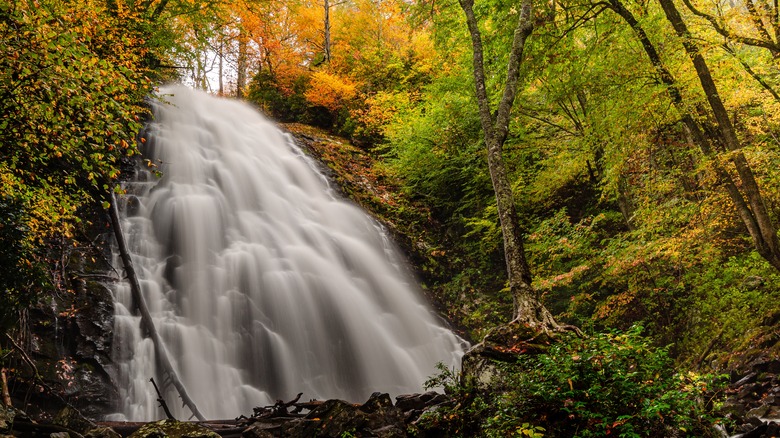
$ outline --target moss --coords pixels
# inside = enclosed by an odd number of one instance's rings
[[[164,420],[153,423],[148,423],[129,436],[132,438],[209,438],[219,438],[220,436],[213,431],[203,426],[196,423],[181,422],[174,420]]]

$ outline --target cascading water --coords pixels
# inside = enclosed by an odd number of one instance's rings
[[[126,187],[123,224],[145,298],[179,376],[196,405],[207,418],[232,418],[278,399],[289,399],[303,391],[304,399],[340,398],[355,402],[364,401],[374,390],[395,394],[419,391],[424,380],[434,373],[437,361],[456,367],[463,352],[463,341],[445,328],[422,301],[419,292],[404,275],[378,226],[355,206],[337,199],[292,141],[248,105],[173,86],[161,91],[163,102],[155,105],[155,118],[145,132],[144,156],[160,166],[161,179],[146,171]],[[156,376],[153,342],[142,335],[139,316],[134,316],[129,285],[125,282],[116,286],[115,352],[123,412],[112,419],[151,420],[163,416],[149,379]],[[187,418],[191,413],[176,402],[178,395],[171,386],[163,395],[178,418]]]

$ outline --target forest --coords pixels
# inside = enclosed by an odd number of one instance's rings
[[[246,100],[298,137],[346,139],[322,143],[314,153],[330,169],[343,192],[389,228],[408,257],[428,298],[454,328],[496,361],[493,380],[486,386],[445,367],[430,382],[445,389],[458,403],[432,413],[415,426],[418,436],[725,436],[726,432],[771,436],[779,432],[766,418],[780,418],[776,372],[780,373],[780,35],[780,5],[766,0],[204,0],[11,0],[0,4],[0,237],[0,351],[5,405],[10,405],[9,382],[31,371],[23,360],[31,309],[75,292],[69,257],[89,252],[97,229],[105,228],[106,209],[135,161],[155,169],[158,164],[139,156],[142,126],[151,118],[149,100],[160,85],[177,81],[216,95]],[[754,371],[759,377],[760,422],[745,427],[745,402],[729,401],[738,379]]]

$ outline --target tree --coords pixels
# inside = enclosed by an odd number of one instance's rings
[[[515,204],[512,190],[505,168],[502,151],[509,131],[510,115],[517,93],[524,48],[527,40],[533,31],[532,0],[525,0],[521,3],[518,21],[509,55],[508,68],[502,96],[494,113],[491,109],[490,100],[487,90],[484,56],[481,33],[473,8],[474,0],[459,0],[461,7],[464,11],[473,49],[473,73],[484,140],[487,150],[488,167],[495,194],[503,239],[505,259],[510,291],[513,301],[513,322],[519,322],[538,332],[558,331],[564,328],[555,321],[552,315],[541,302],[539,294],[531,285],[532,277],[526,258],[523,244],[522,231]]]
[[[726,186],[727,192],[752,239],[757,252],[773,266],[780,271],[780,244],[778,244],[777,229],[769,215],[765,202],[757,183],[752,169],[741,149],[737,135],[721,99],[709,69],[699,49],[692,39],[688,29],[671,0],[659,0],[667,18],[682,41],[686,51],[692,61],[716,123],[716,127],[702,126],[710,116],[701,105],[693,105],[697,112],[696,116],[691,114],[675,79],[663,63],[660,56],[641,25],[631,13],[619,0],[610,0],[611,8],[630,25],[639,39],[649,59],[656,69],[660,81],[666,86],[674,104],[682,115],[681,119],[692,142],[698,146],[706,156],[711,159],[715,170],[722,183]],[[736,171],[736,180],[722,165],[718,157],[719,148],[729,152],[729,158]]]
[[[682,43],[694,66],[702,88],[706,95],[708,103],[716,121],[717,129],[720,135],[719,140],[729,153],[731,161],[735,168],[750,210],[744,210],[744,206],[737,206],[759,254],[780,271],[780,245],[777,234],[777,229],[770,216],[751,167],[741,149],[741,145],[735,129],[719,94],[709,68],[697,45],[672,0],[659,0],[665,14],[678,36],[682,39]]]

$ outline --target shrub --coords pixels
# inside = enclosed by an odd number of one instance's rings
[[[459,399],[455,408],[444,409],[428,415],[422,423],[427,428],[445,431],[452,436],[525,436],[584,437],[618,436],[623,437],[689,436],[702,437],[717,436],[712,424],[720,420],[713,414],[717,380],[712,376],[676,371],[666,348],[655,348],[641,334],[641,328],[635,327],[628,331],[602,333],[586,338],[566,338],[551,346],[547,354],[519,355],[517,362],[499,364],[500,372],[486,391],[458,384],[452,371],[443,372],[429,381],[433,384],[442,384]]]

